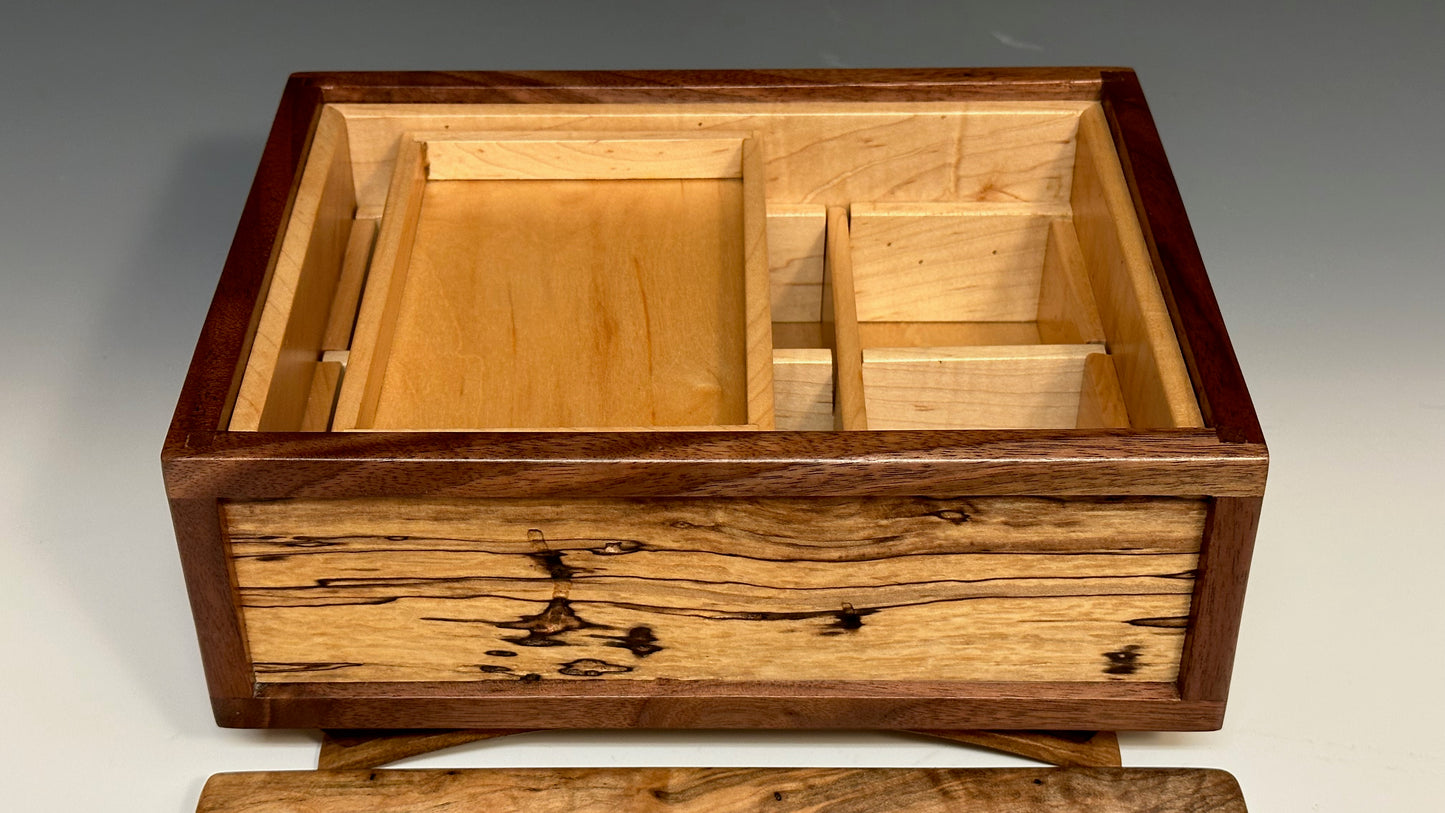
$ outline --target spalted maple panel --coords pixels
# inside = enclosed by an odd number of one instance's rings
[[[875,499],[364,501],[286,501],[230,504],[224,508],[249,647],[259,682],[613,679],[799,680],[804,679],[916,679],[988,681],[1175,681],[1203,528],[1203,502],[1178,499],[1101,500],[879,498]]]

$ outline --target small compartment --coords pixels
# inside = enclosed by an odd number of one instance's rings
[[[1082,393],[1090,389],[1116,408],[1103,413],[1109,427],[1128,427],[1112,370],[1105,337],[1067,207],[978,203],[972,204],[853,205],[847,225],[857,327],[864,420],[867,429],[1062,429],[1078,427]],[[1085,360],[1096,356],[1094,376],[1085,375]]]
[[[867,349],[863,351],[862,372],[868,427],[872,429],[1020,429],[1123,428],[1129,426],[1111,361],[1101,345],[1015,345],[988,347],[911,348]]]
[[[860,338],[863,348],[886,347],[1102,343],[1106,340],[1066,208],[991,204],[903,205],[854,204],[850,211],[850,240]]]
[[[835,428],[833,336],[824,299],[826,210],[822,205],[776,204],[767,207],[767,233],[770,274],[775,425],[780,430],[831,430]]]

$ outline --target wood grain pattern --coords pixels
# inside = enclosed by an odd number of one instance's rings
[[[743,270],[741,183],[724,180],[653,181],[447,181],[426,183],[423,211],[374,418],[363,428],[422,429],[716,425],[748,423]],[[678,263],[689,269],[687,274],[674,273]]]
[[[352,183],[347,130],[339,113],[320,117],[305,173],[300,179],[289,219],[268,280],[264,283],[265,303],[258,319],[228,427],[233,431],[292,430],[300,426],[311,389],[311,378],[323,346],[329,310],[348,243],[356,205]]]
[[[859,322],[860,343],[863,348],[942,347],[1020,345],[1036,345],[1041,343],[1039,324],[1033,322]]]
[[[879,679],[922,672],[954,680],[1174,680],[1203,518],[1201,504],[1187,500],[1086,504],[1033,500],[779,500],[745,501],[282,502],[228,505],[226,515],[252,656],[261,682],[389,680],[720,679]]]
[[[1101,352],[1102,345],[1020,345],[993,347],[925,348],[891,348],[863,350],[862,375],[870,429],[1059,429],[1076,427],[1086,357]]]
[[[1125,402],[1135,428],[1200,427],[1203,421],[1138,222],[1103,113],[1097,108],[1089,108],[1079,117],[1078,158],[1071,194],[1075,228],[1118,373]]]
[[[712,131],[754,133],[767,144],[766,185],[769,202],[845,205],[855,201],[900,202],[959,201],[1066,201],[1074,156],[1072,135],[1082,103],[1045,101],[1036,103],[957,102],[953,103],[747,105],[634,104],[615,112],[593,105],[336,105],[351,131],[356,182],[363,206],[383,200],[398,138],[404,133],[448,129],[456,131],[608,132],[655,131],[702,134]]]
[[[383,730],[367,731],[327,730],[323,732],[317,767],[322,770],[336,770],[376,768],[404,759],[479,741],[528,732],[524,729],[510,730],[466,730]]]
[[[954,729],[1091,729],[1096,723],[1120,730],[1217,730],[1224,705],[1217,701],[1181,700],[1175,684],[1122,681],[1098,683],[1001,683],[888,679],[884,681],[694,681],[598,680],[363,683],[259,683],[243,697],[214,700],[217,716],[237,725],[301,728],[356,727],[488,728],[849,729],[870,728],[891,730],[939,727]]]
[[[826,210],[824,206],[771,204],[767,206],[767,238],[770,272],[772,320],[776,323],[817,323],[822,317],[822,295]]]
[[[833,401],[833,355],[831,350],[815,348],[775,350],[773,354],[776,428],[780,430],[815,431],[832,431],[835,423]]]
[[[528,180],[741,178],[742,174],[741,135],[704,137],[693,134],[636,133],[624,135],[519,132],[509,133],[468,133],[432,132],[412,135],[426,143],[428,180]]]
[[[1096,768],[1121,767],[1122,763],[1117,734],[1113,732],[990,731],[929,730],[914,729],[911,733],[977,746],[1020,756],[1063,767],[1092,767]]]
[[[882,207],[858,203],[850,208],[852,258],[860,321],[946,321],[1022,322],[1036,320],[1042,271],[1049,226],[1053,213],[1001,214],[992,207]]]
[[[197,813],[255,813],[304,809],[313,813],[361,813],[403,810],[468,811],[482,810],[577,811],[823,811],[849,812],[962,810],[981,813],[1245,813],[1244,799],[1233,776],[1218,770],[1093,768],[1049,769],[669,768],[322,771],[219,774],[210,778],[202,792]]]

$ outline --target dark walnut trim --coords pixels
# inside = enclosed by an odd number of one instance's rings
[[[217,504],[215,499],[170,500],[170,506],[194,621],[201,644],[201,655],[209,689],[213,696],[247,694],[252,691],[252,667],[237,601],[229,547],[225,541]]]
[[[986,729],[1127,730],[1212,730],[1218,727],[1224,703],[1180,700],[1173,684],[861,682],[701,682],[660,680],[623,684],[602,680],[550,684],[545,681],[524,686],[444,683],[275,684],[259,688],[255,697],[216,699],[217,722],[226,727],[359,728],[762,728]]]
[[[1255,495],[1262,493],[1265,464],[1262,445],[1224,445],[1209,431],[1099,432],[1008,431],[837,433],[768,432],[496,433],[219,433],[209,437],[209,447],[175,449],[164,467],[171,496],[222,495],[231,498],[431,496],[466,497],[591,496],[941,495],[1146,496]]]
[[[193,434],[208,435],[216,431],[229,414],[229,404],[240,381],[246,351],[265,288],[264,283],[289,211],[304,157],[323,104],[319,90],[293,77],[286,86],[221,276],[190,365],[163,450],[163,460],[177,454]]]
[[[1054,100],[1091,100],[1099,98],[1101,68],[1025,68],[1017,69],[791,70],[728,70],[573,72],[432,72],[398,73],[376,72],[301,74],[296,77],[321,90],[327,102],[533,103],[594,103],[774,101],[932,101],[1045,99]]]
[[[1172,314],[1177,335],[1206,420],[1226,443],[1265,444],[1262,431],[1214,294],[1176,182],[1136,75],[1131,71],[1105,71],[1104,75],[1103,104],[1159,280]]]
[[[1181,665],[1179,687],[1181,696],[1187,700],[1223,702],[1227,698],[1240,625],[1251,558],[1262,506],[1262,498],[1220,498],[1214,500],[1205,521],[1205,533]]]

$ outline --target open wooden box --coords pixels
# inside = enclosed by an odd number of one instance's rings
[[[1132,71],[1110,69],[298,75],[288,85],[162,456],[217,720],[224,725],[352,728],[763,727],[1206,729],[1220,725],[1267,462],[1266,449],[1157,136]]]

